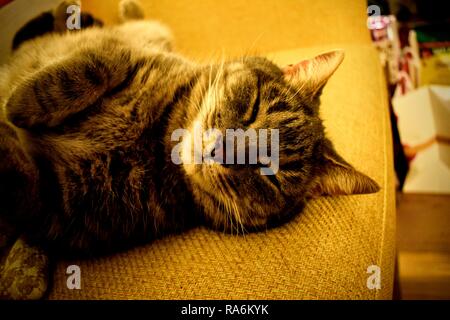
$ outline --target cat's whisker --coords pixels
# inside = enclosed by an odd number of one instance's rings
[[[234,196],[226,180],[222,177],[220,172],[211,168],[211,172],[213,172],[214,178],[217,183],[222,196],[220,201],[225,205],[226,211],[227,219],[230,225],[230,229],[233,233],[235,229],[238,235],[239,233],[239,228],[242,223],[239,213],[236,217],[236,213],[238,209],[236,204],[234,200],[233,201]],[[236,221],[236,226],[235,224]]]
[[[238,199],[238,195],[236,193],[230,185],[230,182],[226,176],[225,176],[220,179],[224,184],[227,191],[228,190],[230,202],[231,205],[233,210],[232,212],[238,224],[237,229],[238,235],[239,233],[239,227],[242,232],[243,235],[247,232],[244,226],[242,219],[241,213],[239,207],[234,199]]]
[[[237,233],[238,231],[238,226],[235,227],[233,209],[233,201],[231,201],[230,197],[223,197],[222,200],[225,203],[226,207],[226,211],[228,219],[230,223],[230,228],[232,232],[236,228]],[[227,186],[221,185],[220,181],[221,182],[223,182],[223,180],[217,180],[219,181],[220,188],[222,192],[223,193],[227,193]]]
[[[209,166],[206,169],[208,175],[211,175],[212,179],[211,180],[216,182],[218,188],[220,192],[218,193],[219,199],[219,204],[223,206],[224,212],[226,216],[226,218],[223,223],[224,231],[225,233],[230,226],[230,230],[233,230],[233,223],[231,215],[231,212],[228,201],[227,202],[227,197],[221,196],[222,194],[226,193],[223,189],[223,187],[220,182],[218,178],[218,173]],[[220,221],[218,216],[215,218],[219,221]]]

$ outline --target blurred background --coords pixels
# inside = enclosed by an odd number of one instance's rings
[[[425,0],[390,0],[388,1],[368,1],[369,25],[373,41],[380,53],[380,58],[384,66],[391,102],[391,123],[393,130],[395,165],[397,176],[397,249],[399,279],[397,295],[405,299],[450,299],[450,86],[450,31],[448,1]]]

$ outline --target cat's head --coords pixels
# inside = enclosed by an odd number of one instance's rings
[[[206,217],[215,227],[229,229],[258,229],[293,213],[298,213],[307,198],[322,195],[336,195],[370,193],[378,191],[379,187],[372,179],[357,171],[337,154],[331,142],[325,137],[324,128],[319,117],[319,98],[326,82],[342,61],[344,55],[342,51],[332,51],[281,69],[265,58],[246,58],[211,68],[210,82],[198,100],[198,112],[188,128],[191,139],[186,139],[182,149],[183,167],[192,186],[196,202],[203,208]]]

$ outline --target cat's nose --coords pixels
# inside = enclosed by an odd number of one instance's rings
[[[214,140],[206,147],[205,152],[206,156],[207,155],[208,160],[211,160],[218,163],[222,163],[225,162],[225,152],[224,141],[223,136],[219,135],[214,138]]]

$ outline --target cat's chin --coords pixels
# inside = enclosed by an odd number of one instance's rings
[[[218,174],[227,174],[228,169],[224,167],[219,163],[212,161],[205,161],[201,164],[195,164],[191,163],[183,164],[183,169],[185,173],[188,178],[195,181],[196,183],[201,184],[209,183],[217,181],[216,178]]]
[[[203,193],[209,193],[213,198],[218,191],[217,185],[216,187],[217,181],[214,179],[217,175],[220,165],[214,169],[216,174],[210,171],[213,168],[209,168],[204,164],[188,164],[183,166],[184,172],[188,181],[189,181],[192,187]]]

